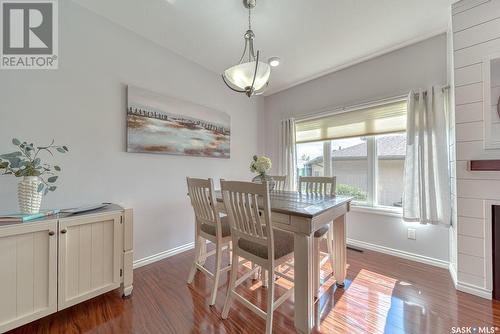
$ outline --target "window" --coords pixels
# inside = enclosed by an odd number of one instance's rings
[[[324,146],[322,142],[311,142],[309,143],[297,144],[296,148],[297,156],[297,176],[324,176],[324,171],[323,156]]]
[[[376,137],[377,149],[377,183],[376,187],[377,191],[377,203],[382,206],[401,207],[402,203],[404,168],[406,148],[406,133],[399,133],[397,134],[384,135]]]
[[[357,137],[353,138],[332,140],[330,144],[332,151],[331,155],[332,165],[332,171],[329,175],[336,176],[337,188],[337,193],[340,195],[354,196],[356,202],[366,204],[368,200],[368,138],[364,137]]]
[[[404,164],[406,148],[406,101],[397,101],[388,103],[327,116],[322,118],[297,122],[296,130],[297,144],[297,175],[302,176],[337,176],[337,194],[355,197],[355,204],[367,206],[401,207],[402,203]]]

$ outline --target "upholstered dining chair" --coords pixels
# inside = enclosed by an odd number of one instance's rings
[[[274,190],[282,191],[287,190],[286,187],[286,181],[287,177],[286,175],[282,176],[277,176],[277,175],[275,176],[271,176],[275,182],[275,186]]]
[[[188,284],[191,284],[198,269],[207,275],[213,282],[213,286],[210,299],[210,305],[215,305],[220,275],[224,272],[230,270],[231,265],[221,269],[221,262],[222,252],[225,247],[230,252],[230,243],[231,241],[230,228],[227,216],[221,217],[216,205],[216,198],[212,179],[197,179],[187,177],[188,192],[195,215],[196,226],[195,231],[195,257],[187,280]],[[211,255],[215,255],[215,270],[213,273],[207,270],[203,265],[206,257]],[[206,243],[205,239],[215,244],[215,250],[205,254],[202,251]]]
[[[274,296],[275,277],[277,276],[293,282],[292,278],[276,270],[277,267],[293,259],[294,238],[291,233],[274,229],[272,225],[268,183],[260,184],[247,182],[221,181],[221,187],[224,203],[229,219],[233,247],[232,260],[232,266],[228,290],[222,314],[222,319],[227,319],[233,300],[237,300],[261,317],[266,320],[266,333],[270,334],[272,331],[273,311],[292,295],[293,288],[289,289],[275,301]],[[245,280],[253,274],[257,267],[238,278],[239,257],[250,261],[268,271],[267,306],[266,312],[256,306],[236,292],[236,288]]]
[[[314,269],[313,273],[314,277],[314,295],[318,297],[321,277],[321,267],[329,260],[332,270],[333,270],[333,222],[329,224],[321,228],[314,233],[314,259],[313,263]],[[303,176],[299,178],[299,191],[304,193],[326,195],[335,195],[336,189],[336,177],[315,177]],[[320,241],[326,238],[327,244],[327,253],[320,252]],[[325,257],[321,260],[321,255]]]

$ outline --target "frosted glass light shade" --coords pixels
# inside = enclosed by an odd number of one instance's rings
[[[252,62],[248,62],[236,65],[224,71],[224,76],[229,83],[234,86],[238,89],[244,91],[247,87],[251,87],[254,77],[256,62],[254,61]],[[266,86],[267,82],[268,83],[271,71],[269,64],[259,61],[255,81],[253,86],[255,91],[259,91]]]

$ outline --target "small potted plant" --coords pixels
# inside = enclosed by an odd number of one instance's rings
[[[65,153],[69,151],[67,147],[54,145],[54,139],[49,146],[36,146],[32,143],[23,142],[14,138],[11,142],[18,148],[14,152],[0,155],[0,171],[1,175],[12,175],[16,177],[22,177],[22,179],[18,184],[18,200],[21,213],[26,214],[31,214],[38,213],[41,205],[42,195],[46,195],[50,191],[55,191],[57,187],[54,183],[58,180],[57,172],[62,171],[60,166],[43,163],[40,157],[40,153],[47,153],[54,157],[54,151],[61,153]]]
[[[275,182],[273,178],[266,173],[272,168],[272,164],[271,159],[265,156],[260,156],[254,155],[250,167],[250,172],[259,174],[253,178],[251,182],[262,183],[268,181],[270,190],[274,190]]]

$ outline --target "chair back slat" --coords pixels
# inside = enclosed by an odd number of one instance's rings
[[[251,234],[251,226],[249,220],[249,219],[246,214],[245,207],[245,197],[243,194],[239,193],[238,194],[238,207],[242,221],[244,224],[246,232]]]
[[[254,235],[259,235],[258,233],[257,226],[256,228],[257,223],[252,211],[251,205],[254,201],[251,199],[251,195],[247,193],[243,195],[244,200],[243,207],[247,221],[250,227],[249,232]]]
[[[259,235],[265,235],[264,229],[262,228],[262,224],[260,214],[261,214],[258,207],[256,206],[254,206],[252,207],[254,216],[255,217],[256,227],[257,230]],[[253,197],[254,202],[257,202],[258,204],[258,199],[257,195],[254,194]]]
[[[286,182],[287,176],[285,175],[283,176],[271,176],[275,182],[275,186],[274,190],[282,191],[286,190]]]
[[[215,226],[220,225],[220,218],[215,203],[215,193],[212,179],[197,179],[188,177],[187,180],[188,188],[188,192],[195,215],[197,223]]]
[[[331,195],[335,195],[336,191],[336,177],[318,177],[300,176],[299,179],[299,191],[302,192],[314,194]]]
[[[221,186],[224,204],[227,212],[233,238],[233,246],[235,243],[235,238],[248,240],[262,245],[270,247],[273,239],[273,235],[271,230],[270,207],[270,203],[267,182],[262,184],[247,182],[225,181],[221,180]]]

